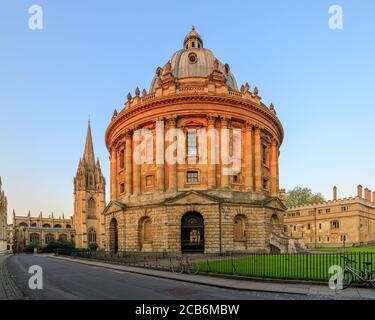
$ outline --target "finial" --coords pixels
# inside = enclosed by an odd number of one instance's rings
[[[127,96],[128,101],[130,102],[132,98],[132,96],[130,92],[129,92]]]
[[[142,97],[144,97],[148,94],[147,93],[146,89],[143,89],[142,92]]]
[[[195,25],[192,25],[192,31],[195,31]]]
[[[259,92],[258,88],[256,86],[254,89],[254,95],[257,96],[258,96]]]
[[[136,97],[139,97],[140,93],[140,90],[138,86],[135,90],[135,93]]]
[[[118,116],[118,114],[117,109],[114,109],[113,116],[113,118]]]

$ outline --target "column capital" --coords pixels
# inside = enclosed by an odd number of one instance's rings
[[[168,125],[172,127],[176,127],[177,123],[178,117],[174,115],[173,115],[171,116],[167,119],[167,121]]]
[[[244,123],[245,131],[251,131],[253,128],[253,123],[249,121],[246,121],[245,125]]]
[[[126,129],[125,136],[127,138],[131,138],[133,134],[133,130],[132,129],[128,129],[127,131]]]

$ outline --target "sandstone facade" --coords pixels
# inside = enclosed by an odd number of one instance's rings
[[[134,97],[129,93],[125,108],[119,112],[115,110],[105,137],[110,156],[110,191],[111,201],[104,211],[105,237],[105,249],[109,251],[140,251],[199,252],[214,253],[232,251],[260,251],[267,252],[271,250],[271,234],[281,239],[284,206],[279,199],[279,149],[283,139],[283,129],[272,104],[269,108],[262,103],[257,87],[251,93],[247,83],[239,89],[228,64],[221,63],[210,50],[204,48],[202,39],[194,28],[185,38],[183,49],[176,52],[164,67],[157,68],[149,93],[136,89]],[[230,157],[230,162],[223,161],[224,156]],[[238,170],[231,170],[236,162]],[[172,156],[176,161],[169,161]]]
[[[7,198],[4,193],[2,189],[2,182],[0,177],[0,254],[6,252],[7,248]]]
[[[362,245],[375,242],[375,195],[367,187],[364,193],[361,184],[357,188],[357,196],[349,198],[337,199],[337,188],[333,187],[333,200],[314,205],[302,206],[288,208],[284,218],[284,232],[291,237],[303,238],[305,243],[309,247],[341,247],[357,245]]]

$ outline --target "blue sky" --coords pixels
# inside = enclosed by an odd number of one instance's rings
[[[71,215],[73,208],[73,180],[79,159],[83,152],[87,121],[90,113],[96,155],[100,158],[108,184],[109,168],[108,154],[104,142],[104,134],[114,108],[121,109],[127,94],[138,86],[148,88],[156,67],[164,64],[182,45],[183,39],[193,23],[203,38],[205,47],[210,48],[222,62],[229,64],[240,85],[248,80],[251,87],[257,86],[266,105],[273,102],[285,129],[285,139],[281,149],[280,166],[281,187],[289,189],[297,185],[309,187],[330,197],[333,184],[338,186],[340,196],[353,196],[358,182],[375,190],[374,149],[375,53],[375,4],[374,0],[342,1],[313,0],[217,1],[144,1],[2,0],[0,30],[0,172],[9,201],[9,214],[14,208],[18,214],[26,214],[29,208],[34,216],[40,212]],[[328,26],[328,8],[333,4],[341,5],[344,11],[344,29],[333,31]],[[44,13],[44,30],[30,30],[28,26],[28,8],[34,4],[41,5]]]

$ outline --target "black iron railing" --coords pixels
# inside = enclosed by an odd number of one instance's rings
[[[336,252],[334,253],[322,253],[266,254],[228,254],[220,256],[215,254],[205,255],[196,255],[191,257],[192,262],[198,264],[200,273],[209,273],[233,275],[258,278],[267,278],[291,280],[324,281],[328,281],[333,274],[330,273],[330,267],[338,265],[345,269],[345,262],[344,257],[354,261],[353,267],[359,270],[364,270],[364,262],[371,262],[370,271],[375,271],[375,252]],[[179,261],[181,255],[177,254],[161,252],[160,253],[128,252],[110,253],[102,251],[77,250],[57,249],[55,254],[95,260],[126,265],[171,270],[171,266]]]

